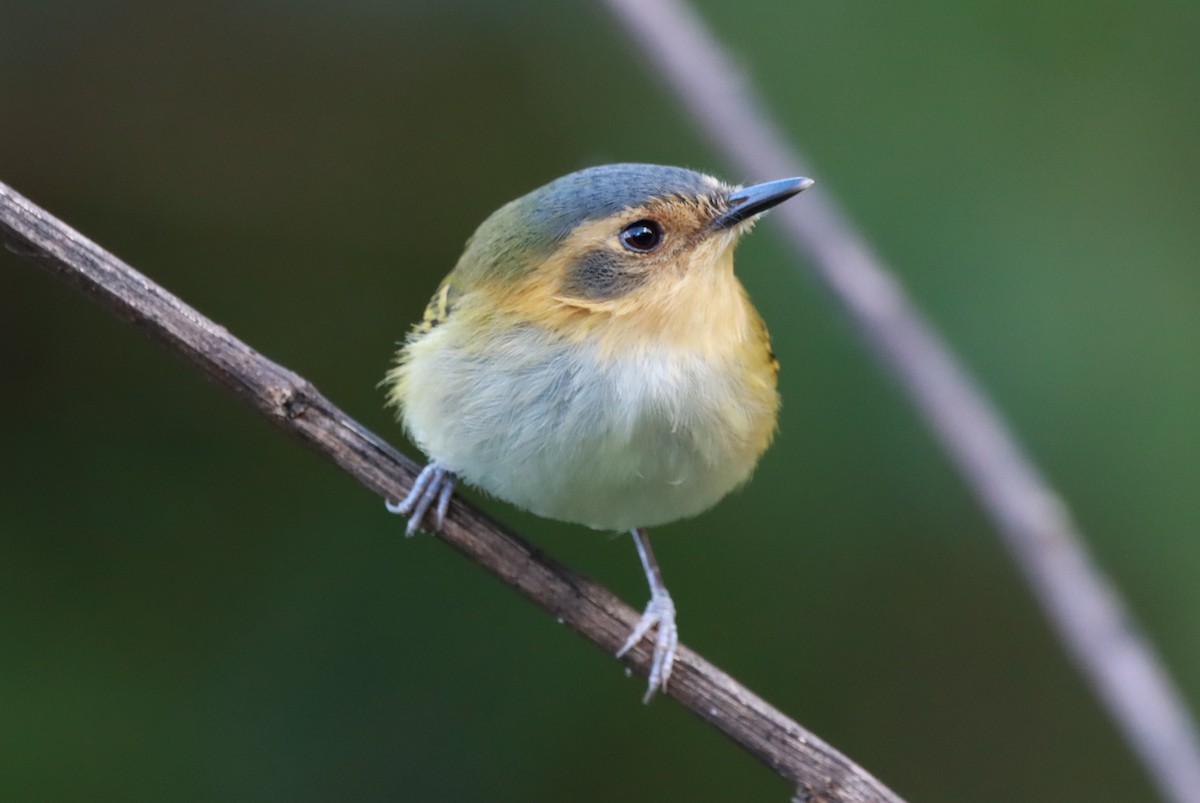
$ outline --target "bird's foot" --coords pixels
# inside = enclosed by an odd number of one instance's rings
[[[674,663],[678,642],[678,634],[675,619],[675,606],[668,592],[664,589],[652,591],[651,598],[637,625],[626,642],[616,654],[619,659],[627,653],[652,629],[656,630],[647,690],[642,702],[649,702],[655,692],[661,690],[665,692]]]
[[[388,512],[408,517],[405,535],[411,538],[421,527],[428,527],[432,533],[442,529],[456,481],[455,474],[434,463],[430,463],[424,467],[416,479],[408,495],[398,503],[384,501]],[[431,526],[424,522],[432,506],[434,515]]]

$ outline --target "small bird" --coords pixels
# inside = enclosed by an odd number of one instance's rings
[[[745,482],[773,437],[779,404],[776,362],[765,325],[733,272],[733,247],[761,213],[812,186],[809,178],[790,178],[741,188],[684,168],[642,164],[611,164],[570,173],[503,206],[481,224],[403,344],[383,384],[408,434],[429,460],[407,497],[387,509],[408,517],[407,533],[441,528],[457,479],[537,515],[602,530],[631,532],[650,587],[651,601],[617,657],[655,631],[647,701],[669,682],[678,641],[674,607],[644,529],[698,515]]]

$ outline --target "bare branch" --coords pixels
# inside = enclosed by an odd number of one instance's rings
[[[876,358],[903,387],[992,520],[1076,664],[1091,685],[1166,800],[1200,802],[1200,739],[1186,704],[1115,588],[1097,565],[1063,503],[1019,445],[1004,420],[909,299],[899,282],[839,209],[828,191],[771,213],[798,254],[809,262],[843,307]],[[748,80],[685,0],[604,0],[607,6],[715,146],[747,179],[762,180],[798,174],[816,175],[787,141]]]
[[[267,359],[158,285],[15,192],[0,183],[0,242],[17,254],[32,259],[148,334],[350,474],[368,489],[384,498],[401,496],[416,476],[418,467],[330,403],[306,379]],[[902,800],[856,764],[781,713],[694,652],[680,646],[668,694],[801,790],[801,799],[828,801],[898,803]],[[613,656],[637,621],[639,614],[601,586],[563,566],[457,497],[451,506],[442,539]],[[650,648],[643,642],[625,658],[625,663],[644,678],[649,668]]]

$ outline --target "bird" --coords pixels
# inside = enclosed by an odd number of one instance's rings
[[[457,480],[544,518],[632,535],[651,598],[617,658],[652,634],[652,654],[645,701],[668,686],[678,645],[676,609],[650,544],[648,528],[699,515],[746,481],[775,434],[779,404],[776,360],[766,326],[733,271],[733,249],[762,213],[814,184],[800,176],[741,187],[687,168],[622,162],[573,171],[502,206],[481,224],[403,342],[382,384],[408,436],[429,459],[404,500],[386,502],[389,511],[408,517],[406,533],[441,530]]]

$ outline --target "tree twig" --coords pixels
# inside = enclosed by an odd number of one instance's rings
[[[415,477],[419,467],[330,403],[309,381],[264,357],[173,295],[0,182],[0,242],[73,285],[168,348],[347,472],[370,490],[384,498],[402,496]],[[802,799],[856,803],[902,803],[901,799],[859,766],[790,719],[691,650],[680,645],[668,694],[800,789]],[[600,585],[568,569],[457,497],[451,506],[442,539],[608,653],[616,653],[640,615]],[[650,650],[644,642],[627,655],[624,662],[644,677],[649,669]]]
[[[995,408],[913,304],[894,275],[844,215],[828,192],[818,192],[801,207],[784,205],[773,213],[795,251],[811,264],[820,280],[832,291],[874,355],[905,390],[990,517],[1076,665],[1085,676],[1165,799],[1190,803],[1200,802],[1200,737],[1183,698],[1121,598],[1090,553],[1067,508],[1027,456]],[[818,175],[789,143],[740,69],[685,0],[603,0],[621,26],[672,89],[715,147],[748,179],[769,179],[798,174]]]

